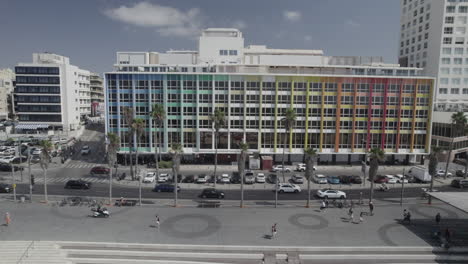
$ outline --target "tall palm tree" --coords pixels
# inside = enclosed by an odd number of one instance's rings
[[[290,108],[286,110],[285,117],[280,120],[284,122],[285,128],[284,143],[283,147],[282,166],[282,172],[283,182],[285,182],[285,166],[284,162],[285,156],[285,151],[287,143],[288,136],[293,128],[294,127],[297,116],[295,112],[292,108]]]
[[[172,145],[170,152],[172,157],[172,163],[173,161],[172,168],[175,186],[174,184],[174,207],[178,207],[178,178],[181,160],[181,157],[183,153],[182,145],[177,143]]]
[[[150,116],[154,119],[158,129],[155,128],[154,132],[155,158],[155,159],[157,179],[159,179],[159,160],[161,157],[161,147],[158,147],[158,144],[161,139],[161,133],[163,122],[166,117],[166,113],[163,105],[159,104],[154,104],[152,107],[152,111],[150,112]]]
[[[318,154],[317,150],[312,148],[308,148],[304,150],[304,152],[306,156],[306,168],[305,177],[307,181],[307,185],[308,195],[306,207],[309,208],[310,206],[310,182],[312,179],[314,171],[314,165],[315,159]]]
[[[136,135],[136,143],[137,147],[136,148],[136,158],[135,171],[137,175],[139,183],[139,205],[141,206],[142,199],[141,194],[141,187],[142,177],[139,173],[138,168],[138,159],[139,157],[138,146],[141,141],[141,138],[144,133],[146,125],[145,120],[141,118],[135,118],[132,124],[131,125],[132,129]]]
[[[378,148],[372,148],[369,152],[370,163],[369,172],[370,187],[370,191],[369,202],[372,202],[373,195],[374,189],[374,179],[377,174],[379,166],[379,162],[383,161],[385,156],[385,152],[382,149]]]
[[[129,149],[130,165],[130,173],[132,180],[134,180],[133,161],[133,154],[132,156],[133,148],[133,141],[135,134],[133,130],[132,125],[134,121],[134,113],[133,108],[128,107],[124,107],[123,112],[124,118],[127,125],[129,129],[128,134]]]
[[[238,158],[238,172],[240,176],[241,180],[241,199],[240,206],[241,208],[244,207],[244,181],[245,165],[248,153],[248,144],[244,143],[246,142],[242,142],[238,144],[241,151]]]
[[[48,166],[51,160],[50,152],[53,148],[53,144],[48,140],[43,140],[39,143],[42,149],[40,155],[40,165],[43,171],[44,181],[44,188],[45,202],[48,203],[47,181],[47,174]]]
[[[214,182],[214,187],[216,188],[217,177],[216,172],[217,174],[217,161],[218,149],[219,133],[220,129],[225,127],[226,123],[226,119],[225,114],[222,110],[216,108],[214,114],[210,115],[210,118],[211,124],[215,132],[215,153]]]
[[[449,146],[449,151],[448,156],[446,162],[446,166],[444,175],[444,179],[448,178],[447,177],[448,170],[449,164],[451,161],[451,156],[453,148],[454,137],[456,137],[464,133],[468,122],[467,117],[466,117],[464,112],[457,112],[452,114],[451,119],[452,124],[451,125],[451,142]]]
[[[108,140],[108,161],[110,170],[109,179],[109,204],[112,205],[112,187],[113,167],[115,166],[117,158],[117,153],[120,147],[120,138],[114,133],[109,133],[107,134]]]
[[[434,179],[437,174],[438,160],[438,156],[441,151],[441,148],[437,146],[432,146],[431,148],[431,152],[429,156],[429,160],[428,171],[431,176],[430,189],[431,193],[433,191],[433,187]],[[432,200],[430,195],[429,198],[429,204],[431,204]]]

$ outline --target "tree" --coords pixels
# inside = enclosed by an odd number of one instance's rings
[[[175,186],[174,184],[174,207],[178,207],[178,178],[181,160],[181,157],[183,153],[183,150],[181,144],[173,144],[170,153],[172,157],[172,163],[173,161],[172,168]]]
[[[431,193],[433,191],[433,187],[434,179],[437,174],[438,160],[438,156],[441,151],[441,148],[437,146],[432,146],[431,148],[431,152],[429,156],[429,160],[428,171],[431,176],[430,189]],[[431,204],[432,200],[430,195],[429,198],[429,204]]]
[[[216,188],[217,177],[216,172],[217,174],[217,161],[218,149],[219,133],[220,129],[225,127],[226,123],[226,119],[225,114],[222,110],[216,108],[214,114],[210,115],[210,118],[211,124],[215,132],[215,153],[214,182],[214,187]]]
[[[115,166],[117,158],[117,153],[120,147],[120,139],[116,134],[112,133],[108,133],[107,135],[108,141],[108,161],[110,170],[109,179],[109,204],[112,205],[112,183],[113,167]]]
[[[134,180],[133,161],[133,154],[132,156],[133,148],[133,142],[135,135],[135,133],[132,128],[132,125],[134,121],[134,115],[133,108],[128,107],[124,107],[123,111],[124,119],[129,129],[128,137],[129,147],[130,167],[130,172],[132,180]]]
[[[141,192],[141,184],[142,178],[140,174],[139,176],[138,165],[138,159],[139,157],[138,146],[141,141],[141,137],[144,133],[146,125],[145,120],[141,118],[135,118],[132,124],[131,125],[132,129],[136,135],[136,159],[135,170],[138,178],[139,184],[139,204],[141,207],[141,199],[142,201]]]
[[[317,150],[310,148],[308,148],[304,150],[304,152],[306,156],[306,166],[305,177],[307,181],[308,198],[307,201],[306,207],[309,208],[310,206],[310,182],[312,179],[314,171],[314,164],[316,156],[318,155]]]
[[[155,159],[157,179],[159,179],[159,161],[161,157],[161,147],[158,147],[159,140],[161,140],[161,133],[163,122],[166,117],[166,113],[163,105],[159,104],[154,104],[152,107],[152,112],[151,110],[150,115],[155,121],[156,126],[158,129],[155,128],[154,132],[155,158]]]
[[[241,142],[239,145],[239,147],[241,151],[238,158],[238,172],[241,179],[241,199],[240,206],[241,208],[244,207],[244,183],[245,165],[248,153],[248,144],[244,143],[246,142]]]
[[[454,137],[458,137],[464,133],[468,122],[467,117],[466,117],[464,112],[457,112],[452,114],[451,119],[451,142],[449,146],[449,151],[448,156],[446,162],[446,166],[444,175],[444,179],[446,179],[447,178],[448,168],[451,161],[451,157],[453,148]]]
[[[282,166],[282,172],[283,182],[285,182],[285,166],[284,162],[285,156],[285,150],[286,148],[288,135],[290,135],[292,129],[293,129],[297,117],[295,111],[291,108],[290,108],[286,110],[285,117],[280,120],[284,122],[285,128],[284,143],[283,147]]]
[[[379,166],[379,162],[380,162],[384,161],[385,153],[382,149],[378,148],[372,148],[369,152],[370,165],[369,172],[369,179],[371,183],[370,186],[370,191],[369,202],[372,202],[374,189],[374,179],[377,174]]]
[[[51,160],[50,152],[53,148],[53,144],[48,140],[43,140],[39,143],[42,149],[40,155],[40,165],[43,171],[44,181],[44,188],[45,202],[48,203],[47,182],[47,174],[48,166]]]

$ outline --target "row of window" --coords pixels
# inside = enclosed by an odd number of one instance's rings
[[[20,121],[29,121],[48,122],[61,122],[62,120],[62,119],[61,115],[53,115],[27,114],[19,114],[18,117]]]
[[[59,84],[60,82],[60,78],[58,77],[49,77],[29,76],[16,76],[16,83],[23,83],[42,84]]]
[[[456,94],[456,95],[460,94],[460,90],[461,90],[463,95],[468,95],[468,88],[462,88],[464,89],[456,88],[450,88],[450,94]],[[448,94],[448,88],[439,88],[439,94]]]
[[[37,74],[58,75],[59,73],[59,68],[57,67],[28,67],[19,66],[15,67],[15,73],[18,74]]]
[[[17,93],[46,93],[59,94],[60,92],[60,87],[58,86],[16,86],[15,91]]]
[[[21,112],[60,112],[61,110],[61,106],[59,105],[19,105],[16,107],[16,111]]]
[[[33,96],[17,95],[15,99],[16,102],[24,102],[39,103],[37,102],[46,103],[60,103],[61,101],[61,100],[60,96]]]
[[[219,55],[224,56],[237,56],[238,54],[237,50],[219,50]]]
[[[450,78],[452,79],[446,78],[440,78],[440,84],[443,85],[448,85],[449,83],[449,80],[451,80],[450,83],[453,85],[461,85],[461,78]],[[466,85],[468,84],[468,78],[464,78],[463,80],[463,84]]]

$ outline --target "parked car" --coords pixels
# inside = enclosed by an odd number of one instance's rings
[[[187,175],[187,177],[186,175],[182,181],[184,183],[194,183],[195,181],[195,176],[193,175]]]
[[[438,170],[436,174],[436,177],[444,177],[445,175],[445,170]],[[451,177],[454,175],[450,172],[447,172],[447,177]]]
[[[68,189],[90,189],[91,187],[91,182],[87,182],[83,180],[70,180],[65,184],[65,188]]]
[[[265,183],[266,179],[266,177],[264,173],[258,173],[256,177],[256,182],[259,183]]]
[[[174,192],[175,188],[175,185],[171,184],[158,184],[154,187],[153,191],[156,192]],[[177,192],[180,192],[180,186],[177,186]]]
[[[340,184],[340,180],[338,176],[328,176],[327,178],[327,182],[331,184]]]
[[[42,151],[42,149],[38,148],[34,148],[34,150],[32,150],[31,154],[34,155],[40,155]]]
[[[268,182],[273,184],[277,182],[278,180],[278,178],[276,174],[269,174],[267,180]]]
[[[346,198],[346,193],[342,191],[330,189],[325,189],[321,190],[318,190],[317,192],[317,196],[321,198],[330,198],[337,199],[335,198],[344,199]]]
[[[465,160],[467,159],[459,159],[457,158],[456,160],[455,158],[453,162],[457,164],[465,166],[467,161]]]
[[[32,155],[31,159],[31,163],[39,163],[41,159],[39,155]]]
[[[241,178],[238,172],[233,172],[232,176],[231,177],[231,183],[236,184],[240,184],[241,182]]]
[[[214,198],[223,199],[225,196],[224,192],[217,190],[213,188],[205,188],[207,189],[203,189],[200,195],[201,198]]]
[[[290,168],[286,167],[282,168],[284,167],[281,165],[275,165],[274,167],[273,165],[272,171],[275,172],[280,172],[284,171],[285,172],[289,172],[291,171]]]
[[[306,170],[306,164],[304,163],[300,163],[296,165],[296,171],[303,172],[307,171]],[[314,172],[316,169],[316,168],[314,165],[313,168]]]
[[[12,191],[12,187],[10,185],[6,184],[0,183],[0,193],[8,193]]]
[[[156,173],[154,172],[147,172],[145,176],[143,178],[142,182],[145,183],[151,183],[155,182],[156,177]]]
[[[388,183],[388,178],[382,175],[377,175],[374,180],[374,183]]]
[[[91,169],[90,173],[92,176],[97,175],[105,175],[110,173],[110,169],[106,167],[102,166],[96,166]]]
[[[352,176],[348,175],[342,175],[338,176],[338,177],[340,181],[340,183],[345,184],[351,184],[352,182]]]
[[[26,157],[16,157],[10,162],[14,164],[19,164],[27,161],[28,158]]]
[[[392,175],[386,175],[384,176],[388,179],[387,183],[390,184],[396,184],[398,181],[398,179]]]
[[[229,174],[222,174],[220,178],[220,183],[225,183],[223,184],[230,183],[230,178]]]
[[[464,177],[465,173],[465,171],[463,170],[457,170],[455,174],[456,174],[457,177]]]
[[[286,183],[279,183],[277,189],[278,192],[281,193],[297,193],[301,192],[301,188],[298,185]]]
[[[169,177],[170,176],[166,173],[163,173],[159,174],[159,176],[157,180],[158,183],[164,183],[168,181]]]
[[[300,175],[295,174],[294,176],[293,174],[292,181],[293,182],[297,184],[303,184],[304,182],[304,177]]]
[[[88,145],[84,145],[81,150],[81,154],[84,155],[88,155],[90,152],[90,147]]]
[[[11,165],[7,163],[0,163],[0,171],[6,171],[11,172],[13,168],[14,172],[15,171],[20,171],[25,169],[23,167],[15,166],[14,167],[14,164],[12,169],[12,165]]]
[[[313,176],[313,180],[315,183],[322,184],[326,184],[328,183],[327,178],[325,175],[320,174],[316,174]]]
[[[244,177],[244,183],[247,184],[251,184],[255,183],[255,178],[254,173],[250,171],[246,171]]]
[[[453,187],[460,188],[464,188],[468,187],[468,180],[458,179],[454,179],[456,180],[452,180],[451,185]]]
[[[206,175],[199,175],[197,178],[196,183],[206,183],[207,181],[208,176]]]
[[[397,175],[392,175],[397,179],[397,183],[402,183],[403,180],[405,182],[403,183],[407,183],[409,182],[408,179],[401,174],[395,174]]]
[[[0,162],[7,163],[8,163],[12,162],[15,158],[13,155],[11,156],[4,156],[0,158]]]

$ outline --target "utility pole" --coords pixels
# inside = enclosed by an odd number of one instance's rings
[[[403,204],[404,187],[405,177],[405,169],[403,169],[403,173],[402,182],[401,189],[400,202],[400,206],[404,205]]]

